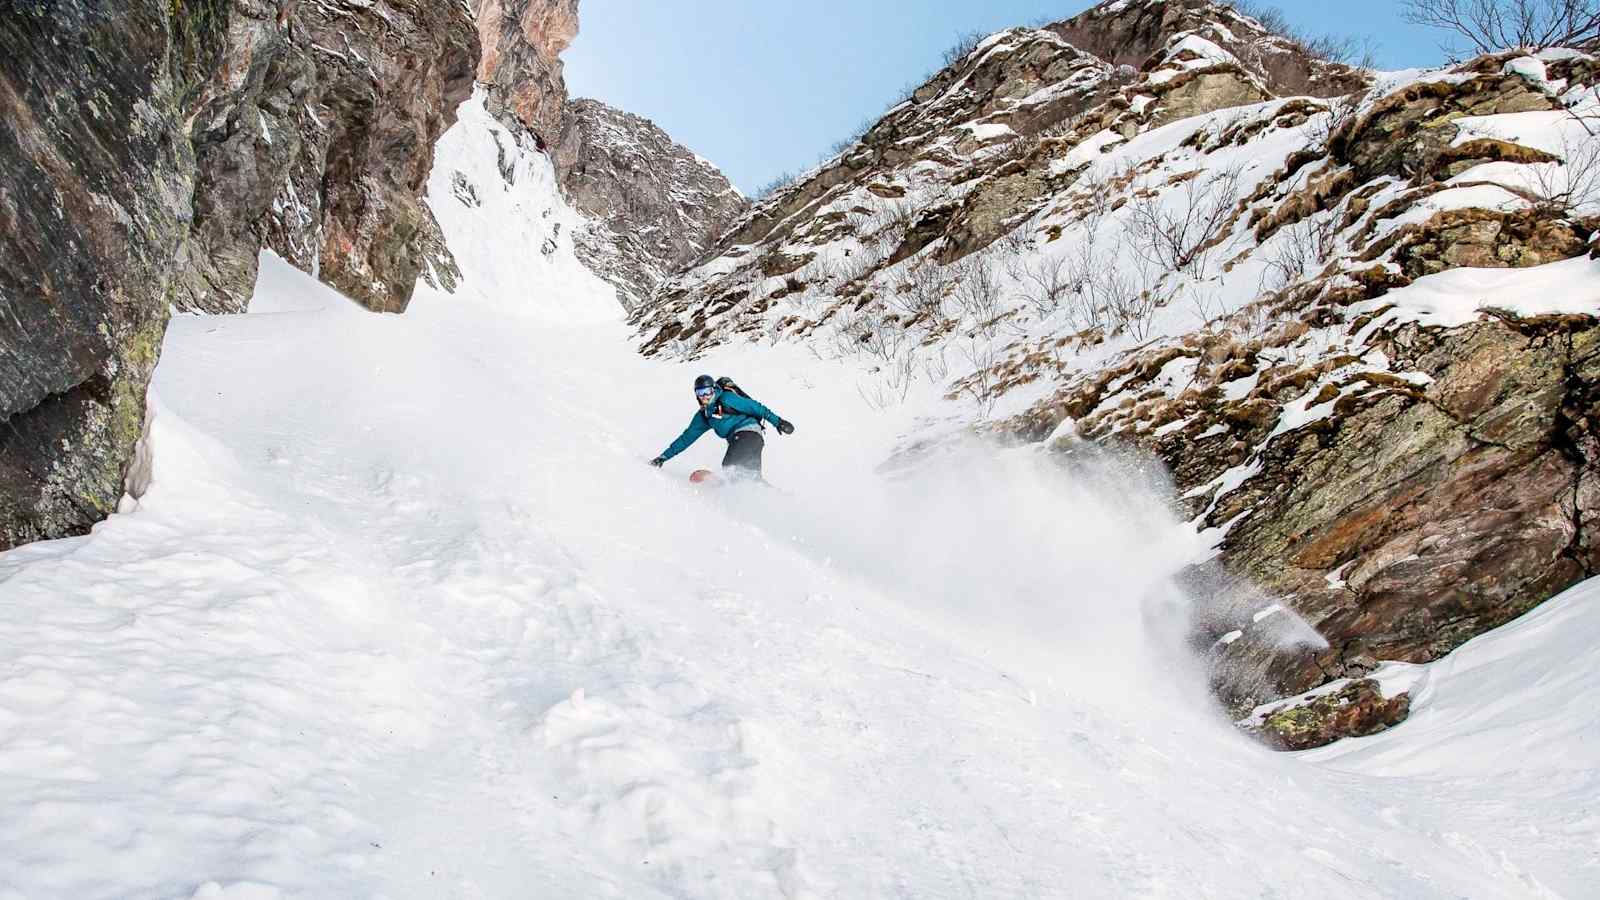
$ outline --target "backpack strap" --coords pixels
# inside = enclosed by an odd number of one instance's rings
[[[740,387],[731,377],[721,376],[716,379],[716,383],[719,389],[726,392],[731,392],[742,398],[756,402],[753,397]],[[758,416],[749,416],[755,420],[760,431],[765,431],[766,423]],[[723,408],[722,415],[746,415],[735,411],[730,413],[727,409]]]
[[[734,410],[729,409],[723,405],[719,397],[716,406],[720,415],[725,416],[741,416],[754,419],[759,430],[764,432],[767,424],[758,416],[753,416]],[[712,426],[713,420],[710,407],[703,407],[700,411],[708,426]],[[739,395],[751,399],[746,395],[739,393]]]

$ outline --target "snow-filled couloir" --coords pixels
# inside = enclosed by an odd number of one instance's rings
[[[729,346],[687,364],[638,356],[613,293],[573,257],[574,214],[559,200],[548,161],[495,124],[474,99],[441,144],[429,195],[464,275],[454,296],[423,287],[405,317],[369,315],[269,254],[248,315],[175,318],[154,384],[153,481],[143,496],[85,538],[31,545],[0,558],[0,897],[1486,897],[1583,896],[1600,872],[1597,707],[1574,701],[1600,674],[1600,610],[1592,583],[1432,667],[1411,720],[1381,736],[1306,755],[1275,754],[1241,736],[1213,707],[1172,617],[1187,601],[1169,578],[1207,548],[1162,502],[1159,476],[1113,459],[1064,470],[1034,451],[954,446],[889,472],[878,465],[912,441],[935,396],[885,410],[857,393],[852,375],[798,346]],[[645,465],[689,420],[693,376],[729,373],[799,429],[767,440],[767,488],[696,494],[682,476],[721,453],[709,437],[661,473]],[[1460,690],[1502,692],[1509,702],[1461,709]]]

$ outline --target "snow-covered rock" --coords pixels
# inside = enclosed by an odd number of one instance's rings
[[[714,165],[678,143],[647,119],[609,107],[596,100],[578,99],[565,105],[561,136],[553,154],[564,194],[575,209],[590,219],[578,236],[578,247],[586,265],[616,286],[627,306],[633,309],[652,296],[658,284],[706,254],[727,224],[748,209],[748,202]]]

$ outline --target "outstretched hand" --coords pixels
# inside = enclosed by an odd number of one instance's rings
[[[792,423],[786,420],[780,419],[776,427],[779,432],[784,435],[790,435],[794,433],[795,427]]]
[[[648,463],[653,467],[657,468],[661,468],[667,460],[663,457],[658,457],[652,460]]]

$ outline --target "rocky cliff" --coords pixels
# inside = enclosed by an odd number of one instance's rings
[[[114,509],[143,426],[146,385],[156,363],[169,310],[239,311],[250,296],[259,249],[269,246],[375,310],[403,310],[420,272],[450,268],[430,215],[418,201],[436,140],[469,90],[479,50],[473,20],[465,6],[408,0],[206,0],[178,3],[133,0],[112,11],[103,4],[60,0],[46,4],[14,4],[0,24],[0,239],[0,372],[0,419],[0,547],[82,532]]]
[[[617,287],[623,303],[631,309],[647,299],[666,277],[685,268],[708,250],[723,228],[747,209],[750,204],[716,167],[676,142],[650,121],[591,100],[577,100],[565,106],[561,135],[554,157],[566,198],[591,221],[577,236],[577,249],[585,264]]]
[[[0,22],[0,311],[0,547],[85,530],[112,510],[122,492],[123,475],[144,421],[144,390],[156,362],[177,280],[177,265],[188,231],[196,169],[192,147],[181,136],[198,90],[219,58],[228,5],[222,1],[174,6],[164,0],[132,0],[114,12],[97,3],[13,4]]]
[[[211,312],[241,311],[254,289],[258,251],[265,245],[373,310],[393,312],[404,310],[420,273],[451,268],[436,225],[419,196],[433,161],[433,148],[471,88],[479,51],[472,17],[460,4],[405,0],[318,2],[234,0],[223,18],[219,67],[204,85],[189,129],[199,169],[192,240],[177,304],[182,309]]]
[[[1599,265],[1588,257],[1600,213],[1600,153],[1586,118],[1600,114],[1595,59],[1580,53],[1501,54],[1439,71],[1378,76],[1329,62],[1227,7],[1200,1],[1116,0],[1059,24],[992,35],[886,113],[854,146],[751,209],[703,264],[673,280],[635,317],[645,352],[692,356],[717,343],[750,339],[807,341],[864,367],[863,394],[894,404],[930,381],[986,434],[1048,447],[1067,460],[1107,444],[1160,458],[1176,480],[1175,506],[1212,541],[1216,558],[1190,573],[1192,639],[1210,655],[1218,694],[1235,710],[1370,672],[1383,660],[1430,661],[1600,569],[1596,430],[1600,428]],[[1359,685],[1330,700],[1350,729],[1381,728],[1406,714],[1404,704]],[[1288,747],[1338,731],[1300,725]]]
[[[578,0],[473,0],[483,50],[476,77],[489,91],[489,110],[508,127],[517,122],[533,134],[542,150],[553,146],[561,135],[567,95],[560,55],[578,34]]]

